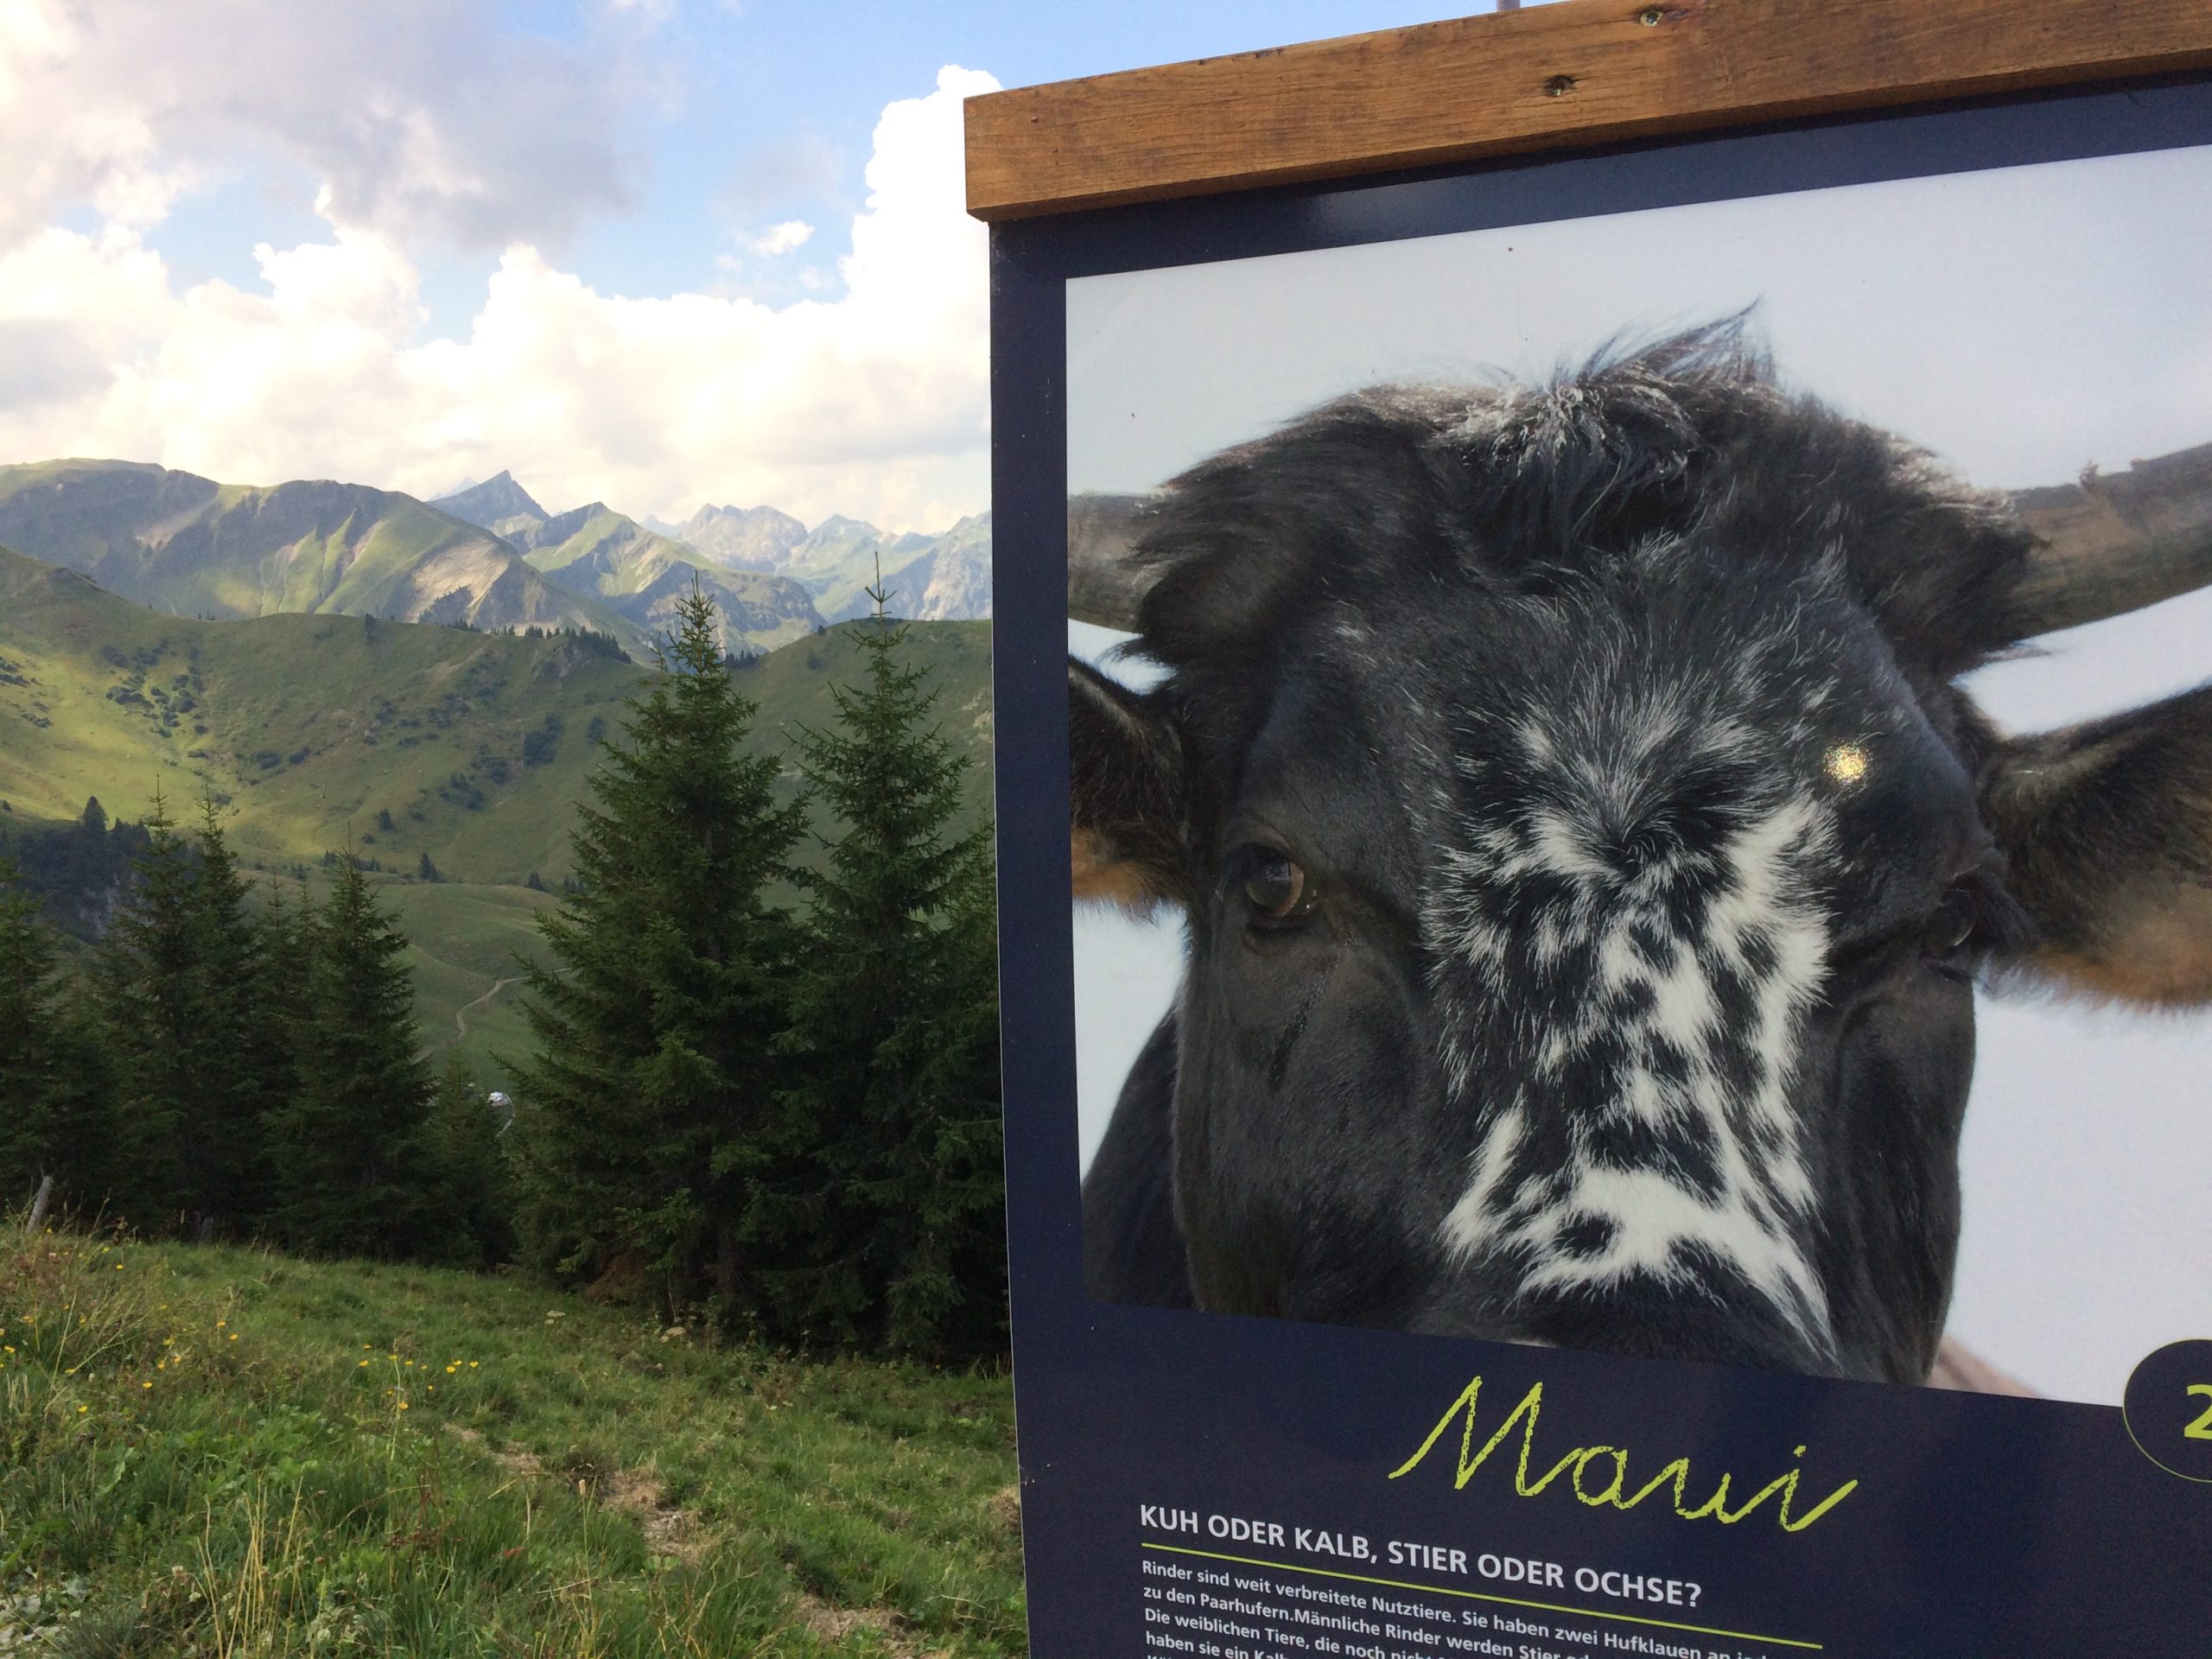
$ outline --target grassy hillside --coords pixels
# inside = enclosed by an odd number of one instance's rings
[[[991,624],[987,620],[908,623],[903,662],[923,670],[939,695],[936,710],[940,731],[973,757],[966,791],[971,823],[987,819],[991,798],[989,768],[993,736],[991,690]],[[755,745],[788,751],[804,728],[824,729],[836,719],[834,688],[855,685],[864,678],[866,652],[855,641],[857,632],[876,625],[864,621],[844,624],[750,662],[739,670],[738,685],[761,709],[755,726]]]
[[[78,578],[0,549],[0,796],[18,813],[71,819],[95,793],[115,817],[142,817],[158,787],[177,809],[213,792],[247,864],[286,865],[349,843],[396,871],[412,874],[424,853],[450,878],[518,887],[535,870],[550,884],[567,873],[567,833],[603,735],[620,734],[625,702],[642,683],[639,668],[567,637],[532,639],[352,618],[277,616],[221,624],[156,615]],[[861,675],[852,624],[785,646],[742,669],[741,685],[762,707],[758,741],[779,749],[799,724],[825,725],[835,716],[830,686]],[[990,740],[988,622],[912,624],[908,656],[943,687],[945,729],[985,761]],[[978,810],[988,801],[988,783],[979,765],[969,797]]]
[[[22,1236],[0,1217],[0,1625],[33,1633],[57,1659],[299,1653],[561,1656],[1015,1656],[1024,1651],[1011,1397],[1005,1379],[849,1361],[812,1364],[746,1346],[713,1348],[620,1311],[508,1281],[414,1268],[301,1262],[260,1251]]]
[[[532,873],[555,890],[570,870],[567,838],[604,736],[617,736],[644,671],[572,638],[530,638],[347,618],[283,615],[223,623],[162,616],[100,590],[84,577],[0,550],[0,796],[9,823],[73,819],[94,794],[115,818],[143,818],[158,788],[181,818],[212,793],[245,867],[272,879],[313,877],[324,852],[349,845],[397,877],[383,888],[415,943],[419,1012],[426,1046],[453,1039],[490,1082],[500,1077],[491,1057],[523,1047],[512,951],[534,948],[533,916],[556,899],[525,885]],[[780,753],[798,727],[834,721],[833,685],[861,677],[855,624],[804,638],[740,670],[744,690],[762,705],[753,741]],[[913,624],[907,651],[942,689],[944,729],[977,758],[968,781],[971,823],[989,806],[989,624]],[[412,880],[426,854],[445,882]]]
[[[636,665],[565,637],[537,639],[346,617],[279,615],[230,623],[165,617],[102,592],[80,577],[0,550],[0,799],[38,817],[72,817],[96,793],[116,817],[142,817],[158,788],[178,810],[212,792],[246,862],[286,863],[354,842],[364,854],[412,870],[423,853],[470,878],[516,883],[563,855],[568,814],[592,762],[591,731],[607,729],[640,677]]]

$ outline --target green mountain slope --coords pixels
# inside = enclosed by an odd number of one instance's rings
[[[604,736],[616,736],[642,671],[594,642],[327,616],[278,615],[230,622],[162,616],[104,591],[84,576],[0,549],[0,801],[12,823],[73,820],[95,794],[115,818],[143,819],[158,787],[181,818],[212,793],[246,868],[311,883],[323,852],[350,844],[395,876],[385,890],[413,941],[425,1045],[460,1039],[473,1060],[524,1041],[513,1006],[512,951],[533,947],[532,917],[555,898],[524,885],[533,873],[552,889],[569,874],[568,835]],[[741,684],[761,706],[754,741],[780,753],[799,725],[826,726],[836,718],[831,687],[861,677],[856,624],[811,635],[745,665]],[[971,823],[988,811],[990,633],[987,622],[915,623],[908,652],[941,690],[942,728],[977,758],[968,781]],[[413,880],[427,855],[443,881]]]
[[[91,575],[110,591],[169,614],[233,619],[285,613],[363,614],[406,620],[465,623],[491,631],[531,626],[606,631],[642,654],[645,637],[611,611],[546,579],[497,537],[400,493],[328,481],[294,481],[267,488],[222,485],[196,475],[136,462],[70,460],[0,467],[0,543]]]
[[[726,569],[682,543],[660,536],[596,502],[553,518],[522,533],[518,540],[531,565],[570,588],[594,595],[636,626],[658,637],[673,627],[675,606],[696,581],[715,599],[722,613],[722,645],[729,652],[770,650],[814,632],[823,623],[804,587],[789,578],[757,571]]]
[[[227,623],[161,615],[104,591],[82,576],[0,549],[0,798],[29,816],[69,820],[97,793],[116,817],[142,817],[156,789],[185,805],[210,791],[225,808],[243,857],[278,863],[313,858],[353,838],[364,855],[410,872],[426,852],[442,872],[475,882],[519,883],[534,870],[552,884],[566,872],[566,830],[603,734],[616,731],[641,671],[588,639],[487,633],[350,617],[278,615]],[[780,748],[790,728],[834,719],[830,685],[860,677],[859,652],[848,635],[860,622],[803,639],[747,665],[743,685],[761,705],[760,740]],[[913,623],[911,655],[944,689],[944,729],[986,759],[989,741],[988,622]],[[988,782],[978,772],[974,799],[988,801]]]
[[[477,879],[517,881],[563,851],[568,804],[576,798],[590,761],[588,732],[613,720],[640,671],[604,647],[572,637],[524,637],[343,617],[283,614],[226,623],[163,616],[103,591],[80,575],[0,551],[0,798],[39,817],[73,817],[96,793],[117,817],[142,817],[156,788],[181,807],[210,792],[226,807],[242,856],[276,862],[313,857],[355,838],[365,855],[413,868],[424,853]]]

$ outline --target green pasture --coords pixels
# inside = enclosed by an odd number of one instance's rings
[[[385,1656],[1015,1656],[1025,1650],[1011,1397],[1005,1377],[847,1359],[810,1361],[521,1282],[411,1268],[300,1262],[253,1249],[161,1245],[50,1233],[26,1240],[10,1226],[0,1248],[0,1626],[54,1657],[358,1654]]]

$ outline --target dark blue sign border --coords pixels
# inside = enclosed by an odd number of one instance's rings
[[[2212,81],[2192,79],[1872,117],[1000,225],[992,232],[996,778],[1009,1224],[1023,1505],[1033,1651],[1042,1659],[1141,1653],[1141,1560],[1180,1546],[1296,1566],[1317,1587],[1388,1579],[1477,1592],[1458,1603],[1557,1624],[1578,1617],[1529,1610],[1542,1602],[1593,1613],[1580,1624],[1729,1654],[2096,1656],[2212,1652],[2212,1487],[2174,1478],[2139,1452],[2117,1408],[1955,1395],[1370,1331],[1092,1304],[1082,1289],[1071,953],[1065,634],[1065,281],[1069,278],[1857,183],[2212,143]],[[1769,1507],[1732,1525],[1678,1516],[1665,1493],[1630,1511],[1579,1503],[1565,1480],[1526,1497],[1514,1485],[1522,1431],[1458,1487],[1459,1419],[1417,1468],[1390,1479],[1477,1375],[1484,1378],[1477,1446],[1541,1382],[1530,1479],[1579,1447],[1621,1448],[1635,1484],[1687,1458],[1690,1508],[1727,1471],[1739,1501],[1794,1467],[1803,1475],[1798,1510],[1849,1479],[1860,1484],[1815,1527],[1785,1532]],[[1438,1574],[1212,1535],[1213,1516],[1304,1524],[1335,1536],[1445,1544],[1699,1586],[1692,1608]],[[1139,1527],[1141,1504],[1206,1517],[1195,1537]]]

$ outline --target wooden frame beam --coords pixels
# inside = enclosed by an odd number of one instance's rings
[[[994,93],[967,100],[968,210],[989,221],[1823,114],[2212,67],[2212,6],[2197,0],[1562,0],[1562,3]]]

